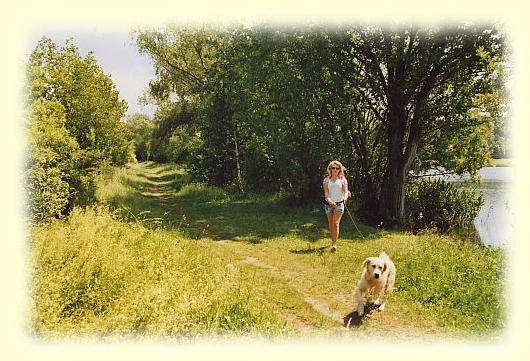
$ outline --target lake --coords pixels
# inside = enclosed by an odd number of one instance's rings
[[[514,179],[514,167],[484,167],[478,172],[481,177],[481,183],[477,185],[476,189],[484,195],[485,201],[483,206],[474,221],[474,225],[482,241],[485,245],[503,248],[507,248],[511,240],[514,236],[514,221],[513,206],[511,203],[511,192]],[[437,170],[426,171],[426,175],[436,178],[441,178],[451,181],[459,182],[465,179],[469,179],[469,176],[458,177],[454,176],[440,175]]]
[[[514,167],[484,167],[479,171],[482,181],[476,189],[484,194],[485,202],[474,223],[483,243],[487,245],[503,248],[507,248],[514,236],[514,221],[513,204],[511,204],[512,187],[514,179]]]

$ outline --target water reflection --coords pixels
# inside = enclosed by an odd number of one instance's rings
[[[506,248],[514,235],[514,218],[513,209],[510,202],[511,191],[514,178],[514,171],[513,167],[484,167],[480,171],[482,182],[478,185],[477,190],[483,192],[486,201],[474,222],[474,224],[484,244],[504,248]]]
[[[483,206],[474,221],[475,227],[482,241],[485,245],[503,248],[507,247],[510,241],[514,236],[514,217],[513,210],[510,200],[512,185],[514,178],[514,167],[484,167],[479,172],[482,181],[476,186],[476,190],[481,192],[484,196],[485,201]],[[426,171],[426,175],[436,178],[441,178],[451,181],[458,182],[469,178],[469,176],[460,177],[456,176],[442,175],[436,170]]]

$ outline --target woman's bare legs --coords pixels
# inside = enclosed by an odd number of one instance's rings
[[[336,241],[336,237],[334,235],[333,218],[333,213],[328,213],[330,214],[326,214],[328,222],[328,229],[329,231],[332,244],[333,246],[333,240],[335,239]]]
[[[337,241],[339,236],[339,232],[340,220],[342,216],[341,212],[334,211],[333,213],[327,214],[328,224],[331,240],[331,245],[336,247]]]

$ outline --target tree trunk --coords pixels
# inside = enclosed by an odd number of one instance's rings
[[[404,94],[398,90],[395,82],[390,85],[387,97],[388,102],[387,129],[388,162],[383,184],[382,185],[380,204],[380,213],[382,217],[382,221],[385,226],[398,226],[402,224],[404,216],[405,195],[406,173],[405,165],[410,162],[404,162],[404,154],[403,150],[406,136],[407,120]],[[397,74],[398,85],[402,74]]]
[[[398,165],[393,165],[388,167],[386,179],[381,194],[382,198],[380,203],[381,207],[380,212],[383,218],[382,220],[385,225],[390,226],[401,225],[404,219],[405,199],[406,171]]]
[[[404,216],[405,190],[406,175],[402,160],[402,147],[404,132],[402,122],[398,120],[390,118],[390,116],[395,116],[400,113],[399,112],[389,112],[388,149],[388,163],[381,192],[380,208],[380,213],[382,217],[382,221],[385,225],[392,226],[401,224]]]
[[[396,95],[389,101],[388,126],[387,130],[388,148],[388,164],[382,187],[380,204],[383,223],[389,226],[402,226],[404,219],[407,175],[417,154],[418,146],[421,136],[420,120],[425,106],[428,93],[428,88],[424,87],[417,97],[414,106],[414,112],[407,131],[407,123],[405,107],[401,95]]]
[[[239,189],[241,194],[245,193],[244,192],[242,177],[241,172],[240,159],[238,141],[235,124],[233,130],[233,137],[235,149],[236,167],[237,177]]]

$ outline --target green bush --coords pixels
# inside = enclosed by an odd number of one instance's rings
[[[54,217],[59,218],[65,213],[67,206],[71,201],[73,194],[72,183],[77,182],[78,175],[76,171],[77,163],[76,159],[80,153],[79,147],[76,141],[68,132],[65,127],[65,119],[64,108],[60,103],[51,101],[45,102],[38,100],[29,107],[26,122],[28,141],[28,153],[25,160],[24,186],[26,191],[28,216],[30,220],[38,222]]]
[[[26,78],[24,93],[24,118],[27,141],[27,154],[24,166],[24,187],[28,217],[33,222],[42,222],[54,218],[60,218],[70,213],[75,206],[85,206],[93,203],[96,190],[94,180],[99,168],[106,164],[123,165],[129,160],[132,153],[131,145],[127,137],[125,125],[120,121],[126,110],[126,103],[119,99],[119,94],[111,80],[98,66],[94,57],[90,53],[84,60],[71,40],[61,50],[49,39],[43,38],[29,56],[25,64]]]
[[[445,181],[441,179],[433,180],[419,180],[410,182],[407,189],[405,209],[405,220],[406,224],[411,230],[416,231],[433,228],[443,232],[456,227],[465,227],[471,225],[484,203],[484,196],[463,184]]]

